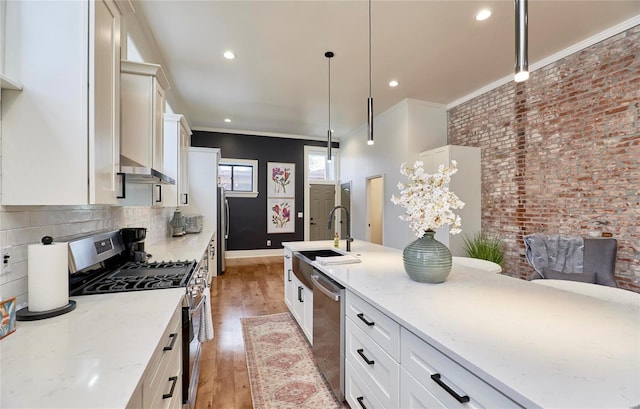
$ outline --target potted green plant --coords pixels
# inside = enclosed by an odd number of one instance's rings
[[[465,245],[465,251],[469,257],[491,261],[497,264],[502,265],[504,257],[504,249],[502,240],[498,237],[481,233],[478,233],[471,238],[463,237]]]

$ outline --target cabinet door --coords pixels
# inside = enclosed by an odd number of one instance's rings
[[[180,141],[179,156],[178,160],[179,164],[178,169],[178,177],[177,181],[179,185],[179,202],[181,206],[185,206],[189,204],[189,181],[188,166],[189,148],[191,139],[190,132],[181,125],[180,128]]]
[[[294,291],[293,312],[294,317],[302,329],[304,328],[303,324],[304,318],[304,304],[305,300],[304,285],[293,275],[292,279]]]
[[[153,81],[154,88],[153,103],[153,114],[152,147],[152,167],[161,172],[164,170],[164,160],[163,156],[164,152],[164,143],[163,136],[165,104],[165,92],[158,80],[154,78]]]
[[[293,312],[293,305],[295,298],[296,290],[293,282],[292,259],[292,255],[290,251],[285,249],[284,262],[284,299],[285,303],[291,312]]]
[[[119,170],[119,159],[120,123],[119,119],[120,105],[120,14],[113,1],[88,2],[94,19],[90,27],[90,44],[94,44],[89,50],[89,184],[89,204],[117,204],[117,191],[118,187],[117,174]]]

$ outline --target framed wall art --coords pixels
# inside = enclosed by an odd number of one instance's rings
[[[278,233],[295,233],[295,198],[267,198],[267,234]]]
[[[292,163],[267,162],[267,197],[280,197],[295,198],[295,163]]]

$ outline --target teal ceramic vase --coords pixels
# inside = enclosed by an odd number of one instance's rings
[[[409,244],[403,251],[403,257],[404,269],[411,279],[415,281],[427,283],[441,283],[445,281],[450,272],[452,264],[452,257],[448,248],[443,244],[434,238],[435,231],[426,231],[422,237]]]

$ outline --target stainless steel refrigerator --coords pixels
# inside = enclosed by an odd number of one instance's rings
[[[218,211],[217,220],[217,235],[216,233],[217,241],[217,267],[218,275],[224,273],[225,269],[225,254],[227,247],[227,240],[229,236],[229,207],[224,187],[218,187],[217,190]]]

